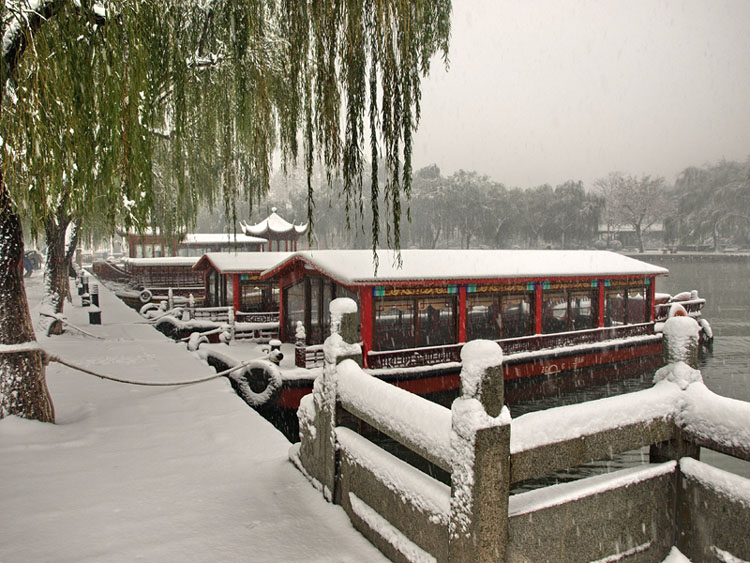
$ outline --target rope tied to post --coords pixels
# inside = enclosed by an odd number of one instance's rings
[[[190,385],[209,381],[226,376],[231,373],[249,366],[251,361],[244,361],[232,367],[212,375],[206,377],[174,382],[134,381],[115,377],[99,373],[71,363],[63,359],[56,355],[49,353],[34,342],[29,342],[22,345],[4,346],[0,346],[0,354],[41,353],[43,365],[47,366],[51,363],[58,363],[74,370],[102,379],[125,384],[144,386],[156,386],[161,387]]]

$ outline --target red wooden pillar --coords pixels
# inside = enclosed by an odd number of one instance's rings
[[[542,334],[542,314],[543,282],[539,281],[540,282],[536,282],[535,293],[535,334]]]
[[[597,326],[601,328],[604,326],[604,319],[605,297],[605,280],[598,280],[598,292],[597,297],[598,297],[597,320]]]
[[[373,288],[370,286],[364,286],[359,288],[360,311],[361,337],[363,346],[363,364],[365,368],[368,367],[368,353],[373,347],[373,323],[374,319],[373,310]]]
[[[280,276],[279,283],[279,339],[283,342],[287,342],[285,331],[284,312],[284,295],[283,284]]]
[[[655,277],[647,278],[650,282],[648,293],[647,307],[650,312],[649,315],[649,321],[654,323],[655,317],[655,311],[654,307],[655,301]]]
[[[467,322],[467,302],[466,285],[460,285],[458,289],[459,293],[458,322],[458,342],[466,342],[467,328],[466,324]]]
[[[236,314],[240,309],[240,293],[239,278],[239,274],[232,274],[233,299],[233,307]]]

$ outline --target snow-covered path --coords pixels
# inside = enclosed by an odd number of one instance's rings
[[[0,562],[170,561],[385,561],[382,555],[355,531],[341,508],[326,503],[287,459],[288,440],[235,395],[225,378],[186,387],[138,387],[103,381],[53,363],[48,369],[48,382],[55,406],[56,426],[11,417],[0,421]],[[213,370],[149,326],[100,285],[103,326],[91,326],[77,295],[64,311],[71,322],[106,339],[98,340],[70,331],[61,337],[39,339],[43,347],[69,361],[109,375],[141,380],[174,381],[211,375]],[[41,296],[41,273],[26,281],[34,316]]]

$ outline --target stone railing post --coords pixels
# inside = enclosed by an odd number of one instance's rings
[[[315,381],[310,399],[305,397],[298,410],[301,442],[299,452],[300,461],[309,475],[319,483],[326,499],[332,502],[336,500],[336,441],[335,437],[337,396],[336,395],[336,365],[345,359],[353,359],[361,364],[361,350],[355,342],[347,341],[346,337],[356,339],[356,324],[352,333],[351,318],[356,317],[357,305],[352,299],[337,299],[331,302],[331,334],[324,344],[325,360],[323,372]],[[360,350],[358,359],[356,350]],[[345,337],[340,331],[346,332]]]
[[[449,530],[449,560],[453,562],[505,561],[508,538],[508,505],[510,470],[510,413],[504,406],[504,387],[501,349],[496,343],[489,341],[471,341],[462,348],[461,395],[452,405],[452,427],[451,444],[453,452]]]
[[[662,331],[663,333],[663,355],[665,365],[671,364],[679,362],[684,362],[694,369],[698,369],[698,361],[700,326],[696,320],[688,316],[674,316],[665,321]]]
[[[702,381],[701,373],[697,370],[700,326],[694,319],[688,316],[675,316],[670,318],[664,323],[663,332],[664,337],[663,350],[665,365],[656,372],[654,379],[655,383],[664,379],[674,382],[684,390],[693,382]],[[700,447],[685,440],[681,431],[677,428],[675,439],[652,445],[650,449],[650,462],[657,463],[688,457],[699,459],[700,455]]]

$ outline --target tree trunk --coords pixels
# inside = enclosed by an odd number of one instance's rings
[[[638,246],[639,253],[644,253],[644,248],[642,235],[642,231],[640,223],[637,223],[633,226],[635,226],[636,238],[637,238]]]
[[[20,220],[0,172],[0,320],[0,352],[7,346],[19,345],[34,346],[36,341],[23,282],[23,235]],[[54,423],[54,411],[45,380],[45,370],[40,352],[0,353],[0,419],[12,415]]]
[[[45,293],[42,303],[40,326],[46,331],[47,335],[58,335],[63,333],[62,322],[51,318],[49,314],[59,314],[63,312],[65,298],[69,289],[68,272],[68,265],[66,257],[65,235],[70,219],[58,217],[57,219],[49,219],[45,221],[45,228],[47,248],[47,252],[44,275],[44,287]]]
[[[65,270],[69,277],[75,277],[75,274],[72,268],[73,261],[76,251],[79,234],[78,226],[76,222],[71,222],[71,233],[70,240],[68,241],[65,253]],[[65,285],[67,301],[72,302],[70,287],[70,283],[69,280]]]

